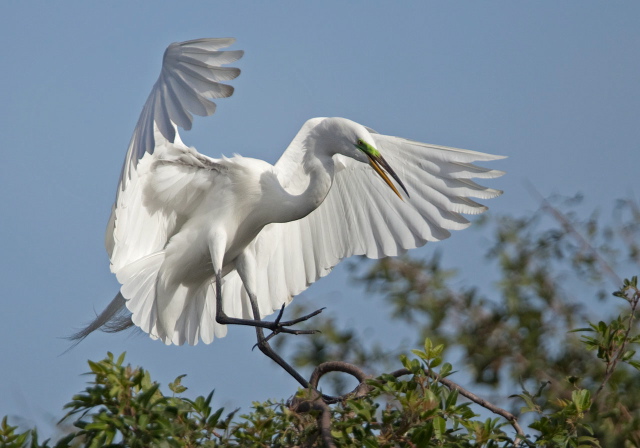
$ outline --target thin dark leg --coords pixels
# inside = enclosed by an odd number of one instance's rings
[[[294,330],[285,327],[291,326],[308,319],[322,312],[323,308],[307,315],[290,321],[280,322],[284,308],[280,312],[276,321],[264,321],[260,320],[259,315],[254,313],[255,320],[247,319],[233,318],[226,315],[223,310],[222,304],[221,281],[221,270],[216,275],[216,322],[222,324],[241,325],[265,328],[273,331],[274,335],[279,333],[298,334],[312,334],[317,331],[311,330]],[[252,306],[255,300],[250,294]],[[269,338],[273,337],[270,334]]]
[[[260,320],[260,315],[256,299],[254,293],[249,293],[252,310],[255,320],[232,318],[228,317],[222,310],[221,271],[216,274],[216,322],[223,324],[246,325],[255,327],[258,342],[256,344],[263,353],[278,364],[301,384],[305,388],[309,388],[309,382],[303,378],[300,374],[281,358],[271,347],[267,341],[275,334],[279,333],[302,334],[308,334],[315,333],[315,331],[299,330],[293,330],[283,327],[298,323],[318,314],[322,309],[301,318],[285,322],[280,322],[283,313],[284,305],[275,322],[265,322]],[[271,329],[273,332],[269,337],[265,338],[263,328]]]
[[[297,380],[302,387],[309,388],[309,382],[305,379],[292,367],[277,354],[271,347],[264,335],[262,327],[255,327],[257,338],[258,340],[257,345],[261,352],[267,356],[279,365],[295,379]]]
[[[298,372],[279,356],[271,347],[268,341],[275,333],[272,334],[265,338],[263,328],[259,327],[255,327],[258,342],[256,344],[263,353],[279,365],[293,377],[298,381],[300,385],[306,389],[311,388],[315,390],[306,379],[301,376]],[[254,297],[250,295],[252,309],[255,318],[259,320],[260,316],[259,311]],[[339,398],[323,394],[319,392],[326,403],[336,403],[339,399]]]
[[[268,342],[268,340],[275,332],[266,339],[264,335],[263,328],[257,326],[255,327],[257,339],[257,345],[261,352],[278,364],[294,378],[305,388],[309,388],[309,382],[305,379],[292,367],[285,361],[273,350]],[[249,294],[253,315],[256,320],[260,320],[260,314],[254,294]],[[278,322],[282,314],[282,309],[276,321]]]

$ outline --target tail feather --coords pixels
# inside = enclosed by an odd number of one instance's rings
[[[126,300],[119,291],[118,293],[110,303],[91,323],[84,328],[67,338],[74,342],[74,346],[80,342],[93,332],[99,329],[106,332],[112,333],[126,330],[134,325],[131,320],[131,316],[125,306]]]
[[[207,344],[211,343],[215,337],[220,338],[226,336],[228,326],[217,323],[215,319],[216,314],[215,285],[210,278],[198,283],[187,284],[171,282],[167,285],[163,280],[162,267],[165,260],[165,251],[160,251],[135,261],[117,271],[116,275],[122,285],[121,290],[106,308],[87,326],[68,338],[74,342],[72,347],[98,329],[108,333],[113,333],[136,327],[145,332],[153,339],[160,339],[166,344],[181,345],[185,343],[196,345],[200,339]],[[227,287],[223,284],[223,301],[226,314],[231,317],[241,317],[252,318],[246,294],[232,293],[239,289],[244,292],[241,283],[231,281]],[[237,274],[229,277],[240,279]]]

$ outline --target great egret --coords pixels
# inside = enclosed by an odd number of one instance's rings
[[[233,87],[220,83],[238,77],[240,70],[222,66],[241,58],[243,51],[218,51],[234,43],[234,38],[193,40],[169,45],[164,54],[161,73],[142,111],[128,149],[105,237],[112,271],[123,286],[112,302],[92,323],[73,337],[80,340],[96,329],[118,332],[135,324],[152,337],[167,344],[208,343],[227,334],[227,323],[255,326],[259,348],[293,375],[304,387],[309,384],[270,348],[263,327],[275,333],[305,333],[288,327],[321,311],[290,322],[280,322],[284,305],[318,279],[328,274],[341,259],[361,253],[371,258],[391,256],[450,236],[449,230],[466,228],[470,223],[460,214],[479,214],[487,209],[468,197],[493,198],[502,192],[475,184],[470,178],[494,178],[504,173],[475,166],[470,162],[496,160],[501,156],[426,144],[381,134],[345,118],[315,118],[307,120],[275,166],[261,160],[239,157],[212,159],[183,144],[176,128],[191,129],[193,114],[208,116],[217,108],[212,99],[231,96]],[[273,323],[261,319],[279,309],[280,313]]]

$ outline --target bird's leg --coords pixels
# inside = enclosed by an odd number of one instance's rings
[[[308,319],[320,313],[324,308],[318,310],[305,316],[290,321],[280,322],[284,309],[284,305],[275,321],[262,321],[257,313],[258,317],[254,320],[248,319],[234,318],[227,316],[222,307],[222,297],[221,286],[222,280],[221,269],[216,274],[216,322],[222,324],[241,325],[265,328],[270,330],[274,333],[269,336],[269,340],[273,335],[280,333],[297,334],[312,334],[318,332],[314,330],[296,330],[285,327],[291,326]],[[250,297],[252,301],[252,307],[256,296],[250,293]]]
[[[263,328],[256,326],[255,328],[257,339],[257,345],[261,352],[267,356],[279,365],[295,379],[296,379],[303,388],[310,388],[309,382],[305,379],[292,367],[277,354],[271,347],[268,341],[275,334],[275,330],[269,337],[265,338]],[[253,293],[249,293],[250,301],[254,318],[257,320],[261,319],[255,295]],[[281,318],[284,307],[284,304],[282,309],[276,321],[277,322]]]
[[[216,322],[222,324],[241,325],[257,327],[262,327],[270,329],[274,324],[271,322],[266,322],[247,319],[234,318],[227,316],[223,309],[222,293],[221,289],[222,279],[221,270],[218,270],[216,274]]]
[[[223,324],[230,324],[249,325],[255,327],[258,342],[256,344],[259,348],[261,352],[278,364],[302,385],[303,387],[308,388],[310,384],[302,376],[279,356],[271,347],[268,343],[268,338],[264,338],[263,327],[271,329],[275,332],[280,324],[279,320],[282,315],[282,309],[276,321],[277,322],[264,322],[260,320],[260,314],[255,296],[252,292],[248,292],[250,299],[252,310],[255,320],[230,318],[222,310],[221,271],[219,270],[216,275],[216,322]],[[282,329],[292,333],[299,330]],[[272,329],[268,327],[275,325]]]
[[[315,390],[306,379],[301,376],[298,372],[285,361],[273,350],[268,342],[268,340],[276,334],[275,332],[267,337],[264,336],[263,328],[259,327],[255,327],[258,342],[256,344],[263,353],[279,365],[293,377],[298,381],[300,385],[307,389],[311,388]],[[256,319],[260,319],[260,315],[255,295],[249,293],[250,300],[253,314]],[[320,393],[323,400],[328,403],[334,403],[338,401],[338,398]],[[308,319],[305,315],[303,318],[297,319],[294,321],[297,322]],[[284,307],[284,304],[281,310],[277,319],[281,318]],[[323,310],[319,310],[311,315],[315,315]]]
[[[271,322],[253,321],[255,320],[235,318],[227,316],[223,309],[222,290],[222,269],[224,257],[224,249],[226,246],[226,235],[222,232],[215,231],[210,235],[209,246],[212,261],[212,265],[216,274],[216,314],[215,318],[217,323],[227,325],[243,325],[257,327],[263,327],[272,330],[277,327]],[[239,263],[243,268],[238,270],[244,283],[246,279],[248,271],[254,274],[254,270],[255,263],[248,262],[246,256],[239,257]],[[255,278],[252,274],[250,278]]]
[[[228,324],[241,325],[265,328],[270,330],[275,334],[281,333],[296,334],[312,334],[316,331],[304,330],[295,330],[287,328],[312,317],[320,313],[324,308],[304,316],[290,321],[280,322],[284,311],[284,304],[275,321],[262,321],[259,312],[256,314],[254,309],[254,320],[249,319],[233,318],[226,315],[223,308],[222,291],[221,292],[222,278],[220,264],[216,271],[216,321],[221,324]],[[251,300],[252,305],[258,307],[256,297],[255,288],[257,275],[255,255],[250,251],[245,250],[236,258],[235,263],[236,270],[241,278],[243,285]],[[223,235],[214,235],[210,244],[213,264],[216,265],[215,261],[217,257],[213,255],[220,251],[220,247],[224,247]],[[219,253],[218,258],[223,258]]]

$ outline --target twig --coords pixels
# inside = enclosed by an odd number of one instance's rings
[[[568,234],[572,235],[581,245],[583,249],[590,253],[600,265],[602,269],[606,272],[611,280],[617,285],[622,284],[622,280],[620,278],[615,272],[611,266],[600,254],[582,235],[562,212],[550,204],[548,200],[543,197],[532,185],[528,185],[533,195],[537,196],[542,205],[542,209],[548,211],[562,226],[566,230]]]
[[[619,348],[613,358],[613,362],[607,364],[605,371],[605,377],[594,395],[594,401],[595,401],[613,374],[618,362],[624,354],[627,345],[629,341],[629,334],[631,330],[634,317],[637,306],[640,299],[640,291],[636,290],[633,297],[631,300],[631,311],[628,324],[624,336],[622,345]]]

